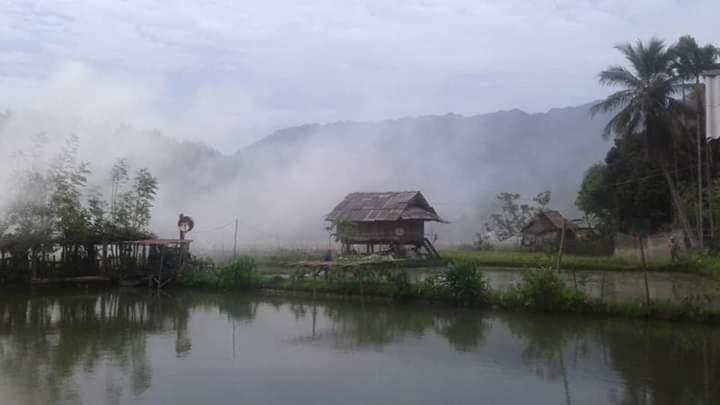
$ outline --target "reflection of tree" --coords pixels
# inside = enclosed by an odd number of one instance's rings
[[[13,385],[27,398],[27,403],[80,402],[78,389],[82,384],[82,379],[76,379],[79,367],[89,374],[106,358],[111,358],[123,374],[117,378],[127,376],[130,384],[119,384],[112,378],[107,380],[105,390],[111,403],[120,400],[124,385],[128,385],[133,394],[140,394],[151,386],[152,370],[147,358],[146,347],[146,333],[159,332],[167,329],[173,318],[178,317],[178,311],[168,311],[162,308],[167,299],[131,294],[106,293],[98,295],[56,295],[39,298],[18,296],[4,297],[0,302],[0,369],[4,375],[12,376]]]
[[[585,320],[557,317],[509,317],[507,323],[514,335],[527,339],[527,345],[522,354],[523,363],[533,367],[537,376],[553,381],[563,380],[567,403],[572,399],[568,368],[577,368],[578,358],[590,359],[591,346],[604,358],[605,366],[614,370],[623,381],[623,390],[611,398],[614,403],[626,405],[655,404],[689,404],[720,403],[720,371],[720,330],[687,325],[680,327],[673,324],[630,322],[619,320]]]
[[[416,311],[400,310],[390,307],[370,305],[353,305],[343,304],[325,306],[323,314],[332,321],[332,328],[330,334],[336,346],[342,348],[353,348],[372,347],[380,350],[386,344],[400,340],[408,335],[421,336],[426,328],[432,325],[432,317],[423,311]]]
[[[369,348],[380,349],[385,345],[403,338],[409,335],[422,335],[424,331],[433,325],[433,316],[425,311],[416,311],[406,308],[359,304],[346,302],[338,303],[324,303],[320,305],[311,301],[294,301],[290,307],[291,312],[300,319],[310,316],[312,324],[312,332],[310,336],[303,336],[292,339],[297,343],[302,343],[314,341],[322,341],[340,349],[347,350],[362,348]],[[319,312],[330,321],[330,325],[318,331],[315,328]]]
[[[491,324],[479,313],[472,311],[463,311],[457,315],[453,315],[448,317],[436,317],[435,324],[435,330],[441,335],[447,338],[449,342],[456,350],[464,352],[475,350],[483,344],[487,335],[491,329]]]
[[[433,331],[446,338],[455,349],[461,351],[469,351],[480,347],[490,329],[490,324],[480,312],[464,311],[459,313],[442,311],[434,313],[410,307],[404,307],[342,303],[324,303],[320,308],[324,316],[331,321],[329,326],[319,331],[315,330],[317,303],[293,302],[289,308],[298,319],[311,315],[313,324],[311,336],[303,336],[293,339],[297,343],[322,341],[344,350],[352,350],[362,348],[382,349],[385,345],[402,340],[410,336],[421,336],[428,331]]]
[[[571,390],[566,361],[566,351],[572,349],[574,357],[573,366],[577,366],[578,355],[589,355],[588,343],[581,343],[589,331],[592,323],[578,320],[571,321],[562,317],[509,317],[506,322],[513,335],[527,339],[527,345],[521,355],[523,362],[534,369],[535,374],[539,377],[552,381],[562,380],[566,405],[571,403]]]
[[[622,377],[626,384],[623,396],[619,398],[613,398],[616,404],[687,404],[720,403],[720,330],[709,328],[702,328],[689,326],[646,324],[641,323],[630,326],[626,324],[610,324],[603,335],[612,366]]]
[[[246,294],[228,293],[204,292],[183,291],[171,294],[176,306],[184,311],[188,311],[189,309],[200,308],[218,310],[232,320],[246,322],[250,322],[255,319],[259,302],[258,298],[254,296]],[[263,299],[263,304],[275,301]]]

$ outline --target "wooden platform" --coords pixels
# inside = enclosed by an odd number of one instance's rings
[[[113,284],[113,280],[111,278],[104,276],[82,276],[78,277],[48,278],[33,278],[30,283],[35,286],[67,285],[83,285],[104,286]]]

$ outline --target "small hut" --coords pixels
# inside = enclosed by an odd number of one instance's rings
[[[532,245],[550,241],[559,241],[561,237],[564,228],[566,240],[575,240],[578,229],[577,225],[563,217],[559,212],[552,210],[545,210],[538,213],[533,220],[523,227],[522,232],[523,240],[524,244],[528,244]]]
[[[374,252],[376,245],[385,245],[397,250],[404,245],[411,245],[417,250],[423,246],[431,256],[439,256],[430,240],[425,237],[425,221],[444,222],[420,191],[407,191],[405,192],[358,192],[349,194],[327,215],[326,220],[331,222],[336,229],[337,238],[343,245],[344,251],[349,251],[353,245],[361,244],[366,246],[368,252]]]

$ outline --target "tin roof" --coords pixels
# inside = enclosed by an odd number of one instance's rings
[[[545,210],[538,213],[536,217],[526,225],[523,228],[523,233],[529,228],[536,222],[544,218],[547,220],[547,224],[554,228],[553,230],[561,230],[564,224],[566,230],[572,231],[576,231],[578,227],[572,222],[568,220],[557,211],[551,210]],[[543,231],[547,231],[550,229],[546,229]]]
[[[357,192],[347,195],[326,217],[326,221],[340,221],[363,222],[409,220],[419,220],[445,222],[438,215],[433,207],[431,207],[420,191],[404,191],[402,192]]]

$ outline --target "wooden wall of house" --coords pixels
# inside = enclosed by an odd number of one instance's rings
[[[414,243],[423,241],[424,235],[424,221],[418,220],[407,220],[405,221],[382,221],[360,222],[349,224],[341,224],[339,231],[343,239],[350,243],[355,242],[360,243],[374,241],[393,241]]]
[[[530,235],[540,235],[544,234],[548,232],[553,232],[557,230],[557,229],[546,217],[542,216],[534,220],[533,220],[531,224],[525,228],[524,233]]]

